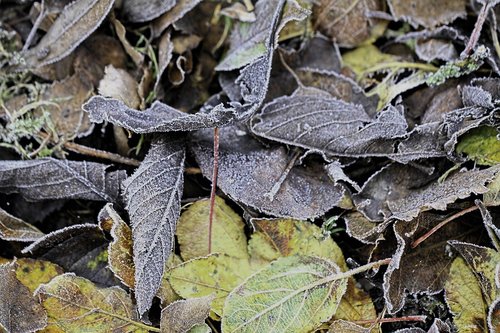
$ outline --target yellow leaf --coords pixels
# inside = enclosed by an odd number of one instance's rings
[[[164,307],[170,304],[175,301],[180,299],[179,295],[174,291],[168,279],[167,278],[167,274],[163,274],[162,281],[160,287],[158,291],[157,296],[161,299],[162,307]],[[167,261],[165,269],[165,272],[172,268],[181,264],[182,262],[181,258],[177,254],[172,254]]]
[[[491,166],[500,163],[500,140],[496,137],[499,133],[495,128],[487,126],[483,126],[471,130],[459,138],[459,142],[456,147],[457,154],[466,154],[468,158],[476,162],[477,164]]]
[[[345,53],[342,57],[343,62],[345,66],[349,67],[356,75],[358,79],[362,77],[373,68],[377,65],[396,61],[396,57],[392,55],[383,53],[375,46],[371,44],[366,44],[357,48],[352,51]]]
[[[474,274],[462,257],[457,257],[451,265],[448,279],[445,284],[445,292],[446,300],[454,317],[454,322],[460,333],[482,333],[486,332],[486,321],[485,304],[482,297],[480,286]]]
[[[244,223],[240,216],[233,211],[225,202],[222,198],[216,196],[215,201],[212,229],[211,248],[211,253],[223,253],[238,258],[248,258],[247,246],[247,240],[244,231]],[[181,257],[185,260],[189,260],[198,257],[202,257],[208,255],[208,238],[210,201],[208,199],[200,200],[189,206],[187,210],[182,213],[177,226],[176,233],[180,246]]]

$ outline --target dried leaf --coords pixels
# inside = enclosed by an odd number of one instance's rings
[[[500,298],[498,298],[491,304],[489,309],[488,312],[487,320],[489,331],[492,333],[496,333],[500,332]]]
[[[346,333],[367,333],[367,329],[364,327],[351,322],[345,320],[339,319],[340,320],[336,320],[331,324],[327,333],[335,333],[339,332]]]
[[[222,9],[220,13],[220,14],[233,19],[243,22],[252,22],[256,21],[256,16],[254,12],[249,12],[248,10],[243,3],[238,2]]]
[[[494,165],[500,163],[500,141],[498,138],[499,132],[494,127],[483,126],[467,132],[464,136],[460,137],[458,145],[455,147],[458,154],[465,153],[468,158],[480,165]]]
[[[247,279],[229,294],[224,306],[224,315],[222,319],[222,331],[227,332],[253,332],[257,327],[262,331],[285,332],[299,332],[310,331],[329,319],[335,312],[346,289],[347,279],[327,279],[340,273],[340,269],[333,263],[327,260],[313,257],[301,256],[292,256],[278,259]]]
[[[0,329],[7,332],[18,333],[35,332],[44,328],[47,324],[47,315],[41,305],[35,299],[30,291],[16,278],[16,263],[9,263],[11,264],[0,265],[0,279],[3,283],[0,283]]]
[[[186,114],[158,101],[154,102],[151,107],[143,111],[128,108],[124,103],[118,100],[99,96],[95,96],[82,106],[85,111],[89,113],[91,121],[99,123],[106,121],[130,130],[136,133],[145,133],[179,131],[190,131],[202,128],[215,127],[221,127],[233,121],[235,117],[235,113],[234,109],[227,109],[221,106],[213,108],[209,113]]]
[[[139,67],[143,64],[144,60],[144,55],[135,49],[126,38],[126,29],[123,24],[112,15],[111,16],[111,21],[115,29],[117,36],[121,43],[124,49],[131,58],[136,66]]]
[[[133,288],[135,284],[133,253],[132,232],[129,226],[125,223],[114,209],[112,204],[108,203],[100,212],[98,218],[101,230],[109,231],[113,239],[109,244],[108,249],[108,259],[109,267],[115,275],[125,285],[130,288]],[[106,227],[107,223],[111,226]]]
[[[42,38],[36,46],[28,50],[24,55],[26,63],[29,67],[39,67],[54,63],[60,60],[68,55],[77,47],[95,30],[96,30],[105,18],[114,4],[114,0],[83,0],[70,3],[63,10],[49,30]]]
[[[102,332],[122,331],[131,332],[148,332],[147,327],[136,319],[136,312],[131,297],[122,289],[118,287],[100,288],[88,280],[71,273],[67,273],[56,277],[47,284],[41,285],[35,293],[48,314],[49,320],[48,330],[71,332],[79,332],[83,331]]]
[[[143,315],[151,306],[154,297],[160,286],[165,265],[172,251],[176,224],[180,214],[180,203],[183,186],[183,177],[185,154],[184,139],[163,138],[154,142],[144,160],[134,174],[124,182],[125,189],[124,193],[132,227],[133,247],[135,270],[135,289],[139,313]]]
[[[160,41],[158,47],[158,72],[156,75],[156,80],[154,86],[154,91],[157,93],[160,86],[161,79],[163,74],[170,62],[172,58],[172,54],[174,47],[174,45],[171,40],[169,31],[161,35]]]
[[[423,39],[417,40],[415,47],[415,52],[420,59],[427,62],[431,62],[435,60],[451,61],[457,58],[458,54],[451,40],[447,40],[435,38],[431,38],[429,39]]]
[[[216,197],[213,213],[211,245],[211,251],[209,254],[208,234],[209,222],[210,200],[206,199],[197,201],[191,205],[182,213],[177,226],[176,234],[180,247],[180,251],[182,258],[186,261],[198,257],[206,256],[211,253],[220,253],[229,255],[236,258],[248,258],[247,241],[244,230],[245,225],[241,217],[232,210],[221,197]]]
[[[285,171],[289,162],[288,154],[283,147],[272,147],[268,149],[252,138],[243,129],[234,126],[221,129],[220,136],[218,185],[221,190],[227,194],[234,200],[274,216],[301,219],[311,219],[322,215],[341,201],[345,192],[342,186],[332,184],[322,166],[312,163],[307,166],[295,167],[288,173],[272,200],[270,194],[282,175]],[[197,161],[204,175],[210,179],[212,174],[213,162],[213,144],[212,131],[205,130],[194,133],[192,147]]]
[[[61,160],[50,158],[36,160],[18,161],[0,160],[0,192],[7,193],[20,193],[26,200],[31,201],[54,199],[77,199],[116,202],[120,191],[120,184],[126,175],[125,170],[106,172],[107,165],[91,162]]]
[[[167,271],[166,275],[172,287],[181,297],[186,298],[201,297],[211,295],[215,293],[215,298],[211,305],[212,309],[217,315],[222,316],[222,309],[227,295],[239,284],[253,272],[248,259],[240,259],[231,257],[227,255],[214,253],[206,257],[192,259]]]
[[[261,0],[256,3],[255,10],[256,21],[251,23],[245,22],[240,22],[234,27],[230,37],[230,44],[231,46],[226,55],[216,68],[217,71],[228,71],[240,68],[255,61],[257,59],[267,53],[269,49],[273,50],[276,42],[278,33],[287,22],[294,20],[304,20],[308,13],[294,0]]]
[[[4,210],[0,208],[0,239],[10,241],[14,241],[29,242],[34,241],[44,236],[45,234],[33,225],[26,222],[10,214]]]
[[[346,224],[346,231],[349,236],[355,238],[360,241],[366,244],[375,244],[389,224],[389,220],[381,223],[372,222],[371,220],[367,218],[359,211],[355,211],[347,214],[343,217]]]
[[[453,321],[459,332],[478,333],[483,333],[486,329],[486,320],[485,305],[481,293],[480,287],[472,271],[467,265],[465,261],[461,258],[456,258],[453,262],[450,268],[450,274],[446,282],[445,288],[446,292],[445,295],[447,303],[453,315]]]
[[[162,333],[181,333],[188,332],[196,325],[203,324],[208,316],[210,311],[210,307],[214,297],[213,295],[197,298],[192,298],[185,300],[180,300],[173,303],[164,308],[161,313],[161,319],[160,328]]]
[[[174,7],[176,3],[176,0],[128,0],[123,2],[123,12],[129,21],[134,22],[144,22],[149,21],[156,18]]]
[[[138,83],[126,70],[114,68],[112,64],[105,67],[105,74],[99,84],[99,94],[105,97],[110,97],[122,101],[128,108],[138,108],[141,102],[138,93]],[[83,104],[83,102],[79,105]]]
[[[390,10],[396,19],[406,21],[416,28],[420,25],[425,27],[432,28],[442,24],[449,24],[457,18],[466,16],[466,0],[445,0],[436,2],[432,0],[421,0],[417,1],[411,0],[389,0],[388,2]]]
[[[174,23],[199,4],[202,0],[177,0],[175,6],[158,18],[152,23],[153,37],[159,37],[166,28]]]

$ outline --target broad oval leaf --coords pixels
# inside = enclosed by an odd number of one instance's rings
[[[334,315],[341,299],[346,290],[347,279],[336,279],[332,278],[341,271],[336,264],[327,260],[314,257],[300,256],[292,256],[278,259],[250,277],[230,293],[224,305],[224,315],[222,319],[222,329],[224,333],[241,332],[302,332],[311,331]]]
[[[29,242],[34,241],[44,236],[44,233],[34,226],[10,214],[4,210],[0,208],[0,239],[11,241],[16,241]]]
[[[427,0],[422,0],[414,2],[411,0],[389,0],[388,2],[390,10],[395,18],[399,20],[403,20],[408,22],[415,27],[422,26],[432,28],[442,24],[446,24],[451,22],[457,18],[466,16],[466,0],[443,0],[439,1]]]
[[[29,67],[39,67],[53,63],[60,60],[68,55],[95,30],[97,29],[113,6],[115,0],[81,0],[72,2],[65,7],[51,27],[37,45],[26,52],[24,56],[26,62]]]
[[[67,273],[56,277],[46,284],[40,286],[35,294],[47,312],[49,319],[48,329],[56,330],[60,329],[65,332],[80,332],[84,331],[93,332],[148,332],[144,325],[137,319],[134,305],[129,294],[119,287],[100,288],[88,280],[71,273]]]
[[[161,313],[161,321],[160,326],[161,332],[167,333],[181,333],[188,332],[189,330],[197,325],[204,324],[205,320],[209,316],[211,302],[213,301],[214,297],[213,295],[197,298],[192,298],[184,300],[180,300],[172,303],[163,309]]]
[[[135,287],[138,309],[142,316],[150,307],[153,299],[160,286],[165,265],[172,251],[175,229],[180,213],[180,203],[183,187],[183,178],[185,154],[185,146],[183,138],[178,139],[163,137],[152,144],[150,149],[144,160],[134,174],[124,182],[125,189],[124,193],[132,227],[133,247],[135,270]]]

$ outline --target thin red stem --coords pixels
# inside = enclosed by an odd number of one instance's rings
[[[209,224],[208,233],[208,253],[211,254],[212,236],[212,230],[214,210],[215,202],[215,198],[217,183],[218,170],[219,148],[219,128],[215,127],[214,130],[214,158],[213,167],[212,182],[210,198]]]
[[[481,32],[483,26],[490,8],[490,3],[486,2],[481,9],[474,27],[469,40],[464,50],[461,55],[462,59],[470,55],[475,47],[479,39]]]
[[[355,324],[364,325],[362,324],[383,323],[389,323],[407,321],[416,321],[423,322],[428,318],[424,315],[416,315],[414,316],[409,316],[393,318],[384,318],[368,320],[360,320],[354,321]]]

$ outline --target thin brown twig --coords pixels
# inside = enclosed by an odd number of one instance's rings
[[[65,148],[73,152],[85,155],[109,160],[113,162],[128,165],[135,166],[139,166],[141,162],[135,159],[125,157],[118,154],[105,151],[89,147],[71,142],[65,142],[63,145]]]
[[[219,128],[215,126],[214,131],[214,158],[213,167],[212,182],[210,198],[209,224],[208,233],[208,253],[211,254],[212,233],[213,217],[214,213],[215,197],[217,183],[218,169],[219,147]]]
[[[450,222],[468,213],[479,209],[478,208],[477,206],[472,206],[456,213],[449,217],[444,220],[431,229],[426,233],[417,239],[413,242],[412,241],[411,247],[414,248],[416,247],[423,242],[432,235],[438,230],[443,227]]]
[[[476,45],[479,39],[481,32],[483,26],[485,21],[488,14],[488,11],[491,7],[489,2],[485,2],[479,13],[478,17],[473,30],[471,34],[470,38],[464,50],[461,54],[461,58],[465,58],[469,56],[472,52]]]

